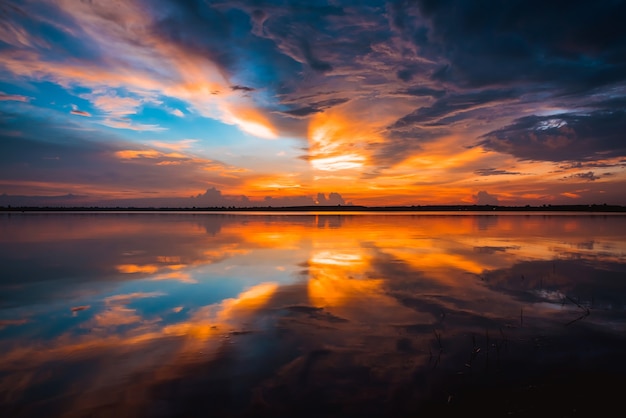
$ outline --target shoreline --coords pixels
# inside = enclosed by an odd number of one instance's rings
[[[257,207],[186,207],[182,208],[166,207],[37,207],[0,207],[0,213],[43,212],[205,212],[209,213],[220,212],[240,212],[244,213],[267,212],[277,213],[300,212],[307,213],[314,212],[335,213],[339,212],[358,213],[394,212],[407,213],[418,213],[422,212],[437,213],[477,212],[500,213],[558,212],[579,213],[626,213],[626,206],[601,204],[603,205],[592,204],[594,205],[563,205],[521,206],[464,205],[428,205],[406,206],[315,206]]]

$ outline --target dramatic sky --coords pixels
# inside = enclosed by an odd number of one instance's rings
[[[626,1],[453,0],[393,1],[180,0],[90,1],[68,0],[0,0],[0,204],[109,204],[162,206],[345,204],[369,205],[482,204],[626,204]]]

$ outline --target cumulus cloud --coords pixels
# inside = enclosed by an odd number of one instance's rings
[[[317,203],[320,205],[326,205],[330,206],[345,205],[345,201],[339,193],[333,192],[329,193],[327,198],[324,193],[318,193],[317,198]]]
[[[594,172],[593,171],[589,171],[589,172],[575,174],[575,177],[581,179],[589,181],[594,181],[599,179],[601,177],[596,176]],[[605,173],[608,174],[610,173]]]
[[[473,200],[476,205],[494,205],[494,206],[499,204],[499,201],[497,196],[489,193],[486,191],[479,191],[475,195],[471,195]]]
[[[514,173],[532,173],[537,161],[562,166],[577,163],[613,164],[626,153],[620,134],[625,131],[626,29],[622,23],[626,8],[622,2],[587,2],[549,3],[537,0],[491,3],[456,0],[434,1],[377,0],[361,4],[344,1],[297,2],[232,0],[219,2],[158,0],[153,2],[123,2],[112,8],[108,2],[61,2],[29,1],[28,14],[7,9],[7,24],[0,31],[3,52],[0,56],[0,73],[12,85],[43,81],[89,102],[71,112],[79,116],[96,115],[89,121],[120,130],[120,135],[175,139],[173,130],[181,121],[170,117],[159,119],[158,112],[185,118],[191,132],[206,131],[206,118],[233,126],[257,138],[297,140],[302,160],[290,164],[306,164],[313,180],[305,185],[308,191],[330,190],[321,178],[342,178],[348,185],[366,178],[379,181],[374,190],[389,196],[399,189],[427,185],[439,186],[445,199],[466,199],[474,180],[497,182],[499,176],[515,183]],[[30,93],[17,87],[8,94],[0,93],[0,102],[20,100],[19,106],[42,106],[43,101],[26,100]],[[507,187],[501,183],[489,189],[500,194]],[[229,184],[222,181],[209,183],[228,191]],[[160,167],[174,169],[175,162],[162,161]],[[206,137],[207,151],[218,141]],[[556,191],[558,187],[555,179],[547,187]],[[544,173],[558,167],[541,167]],[[623,181],[618,172],[612,181]],[[576,173],[563,172],[559,179]]]

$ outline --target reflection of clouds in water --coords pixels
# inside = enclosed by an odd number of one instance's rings
[[[31,390],[57,384],[62,403],[84,412],[106,407],[111,411],[141,414],[158,398],[165,408],[180,408],[191,415],[199,410],[214,412],[264,405],[274,411],[301,403],[306,409],[317,395],[321,405],[353,402],[354,410],[380,407],[390,397],[409,404],[439,389],[432,376],[469,376],[467,364],[476,345],[482,349],[475,362],[495,368],[497,356],[505,363],[504,342],[510,345],[510,364],[525,357],[520,348],[535,350],[533,337],[547,334],[556,345],[591,327],[596,335],[624,330],[623,232],[592,217],[560,225],[558,219],[504,216],[482,228],[481,218],[463,217],[350,216],[331,226],[335,218],[243,216],[213,217],[214,236],[197,227],[198,218],[176,218],[162,226],[140,218],[128,230],[146,234],[143,241],[128,235],[123,227],[110,245],[116,252],[104,253],[108,273],[125,280],[134,290],[68,306],[91,306],[72,318],[65,303],[63,312],[74,321],[44,340],[22,340],[19,347],[2,342],[4,380],[0,384],[0,393],[11,391],[14,405],[23,401]],[[227,269],[249,277],[241,279],[246,284],[231,294],[218,292],[233,278],[220,275]],[[5,330],[36,325],[41,316],[0,321]],[[567,328],[563,326],[580,315],[579,308],[566,297],[591,307],[592,314]],[[75,380],[65,372],[73,367],[83,371]],[[159,282],[155,279],[178,279],[189,284]],[[277,277],[292,274],[291,281],[278,282]],[[67,389],[80,381],[81,393]],[[575,343],[566,352],[577,355]],[[37,370],[55,370],[46,377]],[[304,277],[295,273],[305,265]],[[80,246],[85,242],[78,238],[72,245]],[[214,287],[201,287],[212,280]]]
[[[514,299],[530,307],[546,302],[552,303],[551,312],[542,311],[541,314],[551,314],[558,315],[566,311],[565,315],[569,315],[568,311],[576,310],[574,299],[580,305],[593,307],[597,311],[595,316],[607,314],[620,316],[623,312],[623,308],[626,304],[626,298],[623,277],[626,272],[626,264],[577,257],[544,261],[543,260],[519,262],[507,269],[491,271],[484,274],[485,284],[495,291],[511,295]]]
[[[104,328],[113,328],[125,325],[135,324],[145,322],[144,319],[136,309],[130,308],[127,305],[138,299],[164,296],[165,294],[161,292],[136,292],[129,294],[120,294],[107,297],[103,300],[105,305],[104,309],[94,315],[93,319],[81,325],[81,328],[90,329],[91,332]]]
[[[509,250],[516,250],[521,248],[518,246],[476,246],[475,248],[474,246],[474,251],[478,253],[490,254],[494,254],[499,252],[501,253],[505,252]]]
[[[317,223],[317,227],[322,229],[326,228],[335,229],[339,228],[343,225],[345,220],[345,216],[339,215],[316,215]]]
[[[45,377],[38,375],[38,370],[56,370],[59,359],[63,359],[65,367],[79,367],[90,375],[79,392],[58,392],[58,396],[83,411],[96,408],[112,396],[121,396],[125,392],[134,388],[139,397],[132,400],[130,404],[118,403],[120,411],[147,406],[150,402],[145,393],[152,386],[176,376],[186,364],[210,360],[212,355],[217,357],[225,340],[233,333],[254,325],[256,313],[266,305],[278,286],[272,283],[264,283],[248,289],[235,298],[226,299],[218,304],[202,307],[180,322],[170,325],[162,324],[159,319],[147,320],[142,317],[139,310],[127,306],[138,299],[164,296],[157,292],[113,295],[104,299],[104,308],[81,326],[90,333],[67,333],[59,335],[45,343],[35,342],[8,350],[3,346],[3,357],[6,361],[2,369],[6,376],[0,384],[0,393],[14,393],[11,403],[17,401],[33,387],[54,382],[59,385],[59,390],[66,390],[67,377],[61,373],[50,373]],[[43,414],[42,406],[35,403],[32,409],[34,414]],[[60,410],[59,415],[72,416],[73,410]],[[127,380],[134,373],[138,373],[136,382]],[[177,313],[183,312],[183,307],[178,306],[171,309]],[[29,374],[33,379],[25,379]],[[114,366],[107,366],[110,361]]]
[[[500,217],[493,215],[479,215],[474,217],[476,225],[477,230],[482,231],[487,231],[497,227]]]

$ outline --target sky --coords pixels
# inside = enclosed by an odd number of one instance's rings
[[[626,204],[626,1],[453,0],[341,1],[230,0],[226,1],[158,0],[142,1],[0,0],[0,205],[195,207],[224,206],[495,204],[504,205],[583,204]]]

